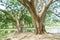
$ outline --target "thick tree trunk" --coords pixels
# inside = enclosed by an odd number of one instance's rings
[[[34,25],[36,29],[36,34],[44,34],[46,32],[44,22],[43,23],[41,19],[33,19]]]
[[[33,9],[29,9],[30,14],[31,14],[34,26],[36,29],[36,34],[44,34],[46,32],[44,22],[45,24],[45,16],[47,15],[43,14],[41,15],[44,17],[40,17],[39,14],[38,16],[35,10]],[[45,11],[41,12],[44,13],[45,13]]]
[[[37,15],[36,10],[35,12],[33,8],[32,11],[30,8],[29,10],[30,14],[31,14],[34,26],[36,29],[36,34],[44,34],[46,32],[44,22],[45,24],[45,15],[43,14],[42,16],[44,17],[39,17],[41,16]],[[46,11],[42,12],[42,13],[46,13],[44,12]]]
[[[19,20],[16,20],[16,28],[17,28],[19,33],[23,32],[23,27],[21,27]]]

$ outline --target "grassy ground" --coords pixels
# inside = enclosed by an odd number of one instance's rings
[[[46,23],[46,28],[56,28],[60,28],[60,23],[51,23],[53,24]],[[34,32],[34,28],[25,28],[24,31],[27,32]],[[0,34],[0,40],[2,40],[4,37],[5,39],[7,34],[3,33],[5,34]],[[5,30],[10,31],[11,30],[15,30],[16,32],[16,29],[4,29]],[[58,35],[60,35],[59,33]],[[52,27],[52,26],[53,26],[54,27]],[[1,30],[1,29],[0,28],[0,30]],[[12,32],[11,31],[11,33],[12,33]],[[8,32],[8,34],[9,34],[9,33]],[[2,30],[3,30],[3,29],[2,29]]]

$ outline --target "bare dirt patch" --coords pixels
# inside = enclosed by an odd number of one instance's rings
[[[45,33],[47,34],[40,34],[36,35],[35,33],[22,33],[18,34],[19,33],[15,34],[9,34],[5,40],[60,40],[60,33],[59,35],[55,34]]]

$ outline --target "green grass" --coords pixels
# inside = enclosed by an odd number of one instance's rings
[[[7,37],[6,35],[2,36],[4,35],[0,35],[0,40],[1,40]]]

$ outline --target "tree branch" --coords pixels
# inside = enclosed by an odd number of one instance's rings
[[[1,11],[8,14],[10,16],[15,20],[16,20],[16,17],[11,13],[13,12],[9,12],[5,10],[0,9],[0,11]]]
[[[46,14],[46,12],[49,7],[52,3],[53,0],[49,0],[47,1],[45,6],[43,6],[42,10],[39,15],[40,17],[44,17]]]
[[[47,10],[51,4],[52,4],[53,0],[48,0],[46,3],[46,4]]]
[[[18,21],[20,19],[22,15],[21,11],[19,11],[18,14]]]
[[[43,0],[40,0],[40,3],[42,9],[43,7]]]
[[[35,4],[35,1],[33,0],[29,0],[31,1],[27,0],[20,1],[22,0],[18,1],[21,2],[29,11],[32,16],[36,17],[37,15]]]

